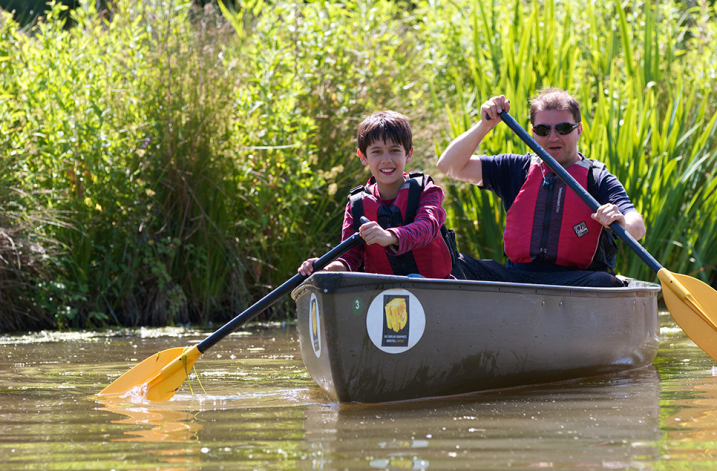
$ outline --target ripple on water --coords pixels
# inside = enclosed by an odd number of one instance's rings
[[[134,404],[145,404],[150,402],[147,398],[147,393],[149,388],[147,383],[142,383],[144,384],[134,386],[128,391],[124,394],[119,396],[119,399],[123,402],[128,402]]]

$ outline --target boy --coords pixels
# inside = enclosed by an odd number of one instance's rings
[[[398,112],[386,111],[372,114],[359,125],[357,135],[359,160],[370,169],[372,176],[365,187],[361,186],[351,191],[345,213],[342,232],[342,241],[358,230],[366,244],[356,246],[323,269],[330,271],[359,271],[363,265],[363,272],[372,273],[402,275],[418,274],[428,278],[451,278],[452,253],[444,239],[446,231],[443,226],[447,215],[442,207],[443,193],[440,187],[434,184],[431,178],[418,172],[408,175],[403,171],[413,155],[412,135],[408,118]],[[313,264],[318,258],[312,258],[302,263],[297,272],[307,276],[313,272]],[[363,215],[371,221],[358,227],[355,223]]]

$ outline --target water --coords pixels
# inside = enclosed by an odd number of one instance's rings
[[[95,394],[133,364],[161,350],[202,341],[206,333],[182,329],[144,329],[135,332],[49,334],[0,338],[0,469],[176,470],[243,469],[347,469],[434,470],[457,469],[714,469],[717,452],[717,366],[684,335],[666,313],[661,315],[661,348],[653,366],[609,377],[458,397],[382,405],[340,405],[329,401],[306,373],[301,360],[295,328],[258,328],[232,335],[218,344],[196,363],[201,385],[196,379],[184,385],[172,401],[161,403],[100,401]]]

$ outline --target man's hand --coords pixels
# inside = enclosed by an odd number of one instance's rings
[[[482,186],[483,182],[482,169],[482,163],[479,156],[473,155],[486,135],[501,122],[497,113],[510,110],[510,101],[502,95],[490,99],[483,104],[480,109],[481,119],[476,125],[453,140],[444,151],[437,163],[438,170],[448,177]]]
[[[624,215],[620,212],[617,206],[613,204],[604,204],[598,208],[597,212],[592,214],[592,218],[599,223],[605,227],[609,229],[610,224],[615,221],[619,222],[625,228],[625,219]]]
[[[392,232],[385,230],[375,221],[371,221],[360,226],[359,233],[366,243],[368,245],[378,244],[385,247],[391,245],[397,245],[399,242],[397,237]]]
[[[486,132],[496,127],[501,121],[499,115],[502,112],[508,112],[510,109],[510,101],[503,95],[491,98],[482,105],[480,112],[482,123],[486,130]]]
[[[604,204],[598,208],[597,212],[592,214],[592,218],[608,229],[612,222],[616,221],[626,229],[634,239],[639,240],[645,236],[646,230],[642,217],[637,211],[630,211],[624,216],[615,204]]]

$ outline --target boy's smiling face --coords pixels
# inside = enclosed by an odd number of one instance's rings
[[[358,154],[363,164],[368,166],[377,183],[379,192],[384,199],[391,199],[395,198],[404,182],[403,174],[406,164],[412,159],[413,147],[407,153],[403,145],[397,143],[390,139],[385,141],[378,140],[367,147],[365,156],[359,149]]]

